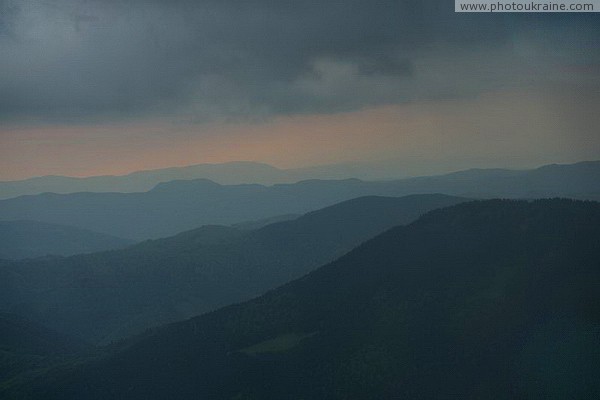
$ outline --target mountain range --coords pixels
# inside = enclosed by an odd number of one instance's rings
[[[223,184],[247,184],[254,183],[270,185],[277,183],[289,182],[302,179],[295,179],[291,176],[287,176],[286,171],[262,163],[248,162],[233,162],[220,164],[201,164],[184,167],[178,167],[134,172],[126,175],[116,176],[111,175],[86,177],[48,176],[35,177],[23,180],[0,182],[0,200],[25,195],[38,194],[47,192],[63,194],[81,192],[120,192],[124,193],[148,191],[160,183],[176,180],[208,179]]]
[[[353,179],[334,181],[313,180],[269,186],[255,184],[241,185],[221,185],[205,179],[172,181],[159,184],[148,192],[132,193],[83,193],[61,194],[48,193],[14,198],[0,201],[0,220],[30,220],[68,225],[134,240],[163,237],[208,224],[228,225],[251,220],[257,220],[287,214],[300,214],[353,198],[370,195],[387,196],[402,196],[410,194],[438,193],[475,198],[534,198],[565,197],[581,199],[600,199],[600,162],[584,162],[570,165],[550,165],[527,171],[495,170],[470,170],[447,175],[375,182]]]
[[[152,330],[108,348],[104,355],[32,374],[26,379],[5,384],[0,394],[6,398],[43,399],[315,399],[479,398],[492,399],[538,398],[551,399],[591,399],[600,397],[599,347],[600,333],[600,203],[565,200],[541,200],[533,201],[493,200],[464,203],[430,212],[408,226],[395,227],[370,240],[335,261],[258,298],[191,319]]]
[[[442,195],[416,195],[399,198],[365,197],[351,200],[320,210],[312,212],[293,220],[275,223],[253,230],[221,226],[206,226],[168,238],[143,242],[125,249],[62,258],[57,257],[0,264],[0,310],[18,314],[56,330],[96,343],[106,343],[163,323],[182,319],[250,298],[307,273],[322,264],[335,259],[364,241],[396,225],[409,223],[430,210],[459,203],[466,199]]]
[[[74,227],[33,221],[0,221],[0,258],[7,259],[13,259],[32,258],[51,255],[66,256],[83,253],[88,253],[125,247],[134,243],[133,241]]]
[[[255,184],[270,185],[281,183],[291,183],[311,179],[340,180],[340,179],[357,178],[369,180],[387,178],[398,178],[398,173],[395,168],[376,168],[365,165],[348,163],[290,169],[283,169],[259,162],[238,161],[216,164],[199,164],[189,166],[140,171],[116,176],[109,175],[85,177],[51,176],[34,177],[22,180],[0,182],[0,200],[25,195],[39,194],[47,192],[66,194],[80,192],[118,192],[127,193],[148,191],[160,183],[176,180],[208,179],[223,185]],[[382,170],[388,171],[382,174]]]

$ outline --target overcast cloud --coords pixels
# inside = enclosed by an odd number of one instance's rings
[[[483,15],[454,14],[452,1],[289,1],[98,1],[40,0],[22,1],[0,0],[0,118],[4,121],[105,121],[152,116],[170,116],[198,122],[221,118],[262,118],[274,115],[349,111],[371,106],[421,100],[470,97],[500,87],[567,85],[592,90],[599,87],[600,27],[596,14],[520,15],[505,14]]]

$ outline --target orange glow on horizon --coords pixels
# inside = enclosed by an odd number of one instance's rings
[[[0,129],[0,180],[11,180],[43,175],[82,176],[124,174],[134,171],[206,163],[218,163],[232,161],[259,161],[283,168],[288,168],[356,161],[373,162],[390,159],[413,161],[422,160],[437,163],[440,170],[447,169],[453,160],[462,160],[469,166],[497,165],[501,166],[536,165],[548,162],[575,161],[599,154],[600,143],[592,127],[599,125],[600,119],[597,114],[586,115],[586,120],[596,120],[587,127],[576,126],[577,113],[589,111],[569,109],[559,95],[554,98],[545,93],[506,92],[492,94],[476,99],[415,103],[379,107],[353,112],[322,115],[282,116],[266,122],[240,123],[189,124],[164,120],[149,120],[131,123],[78,126],[25,126]]]

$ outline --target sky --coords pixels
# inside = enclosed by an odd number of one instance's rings
[[[341,163],[393,164],[402,176],[443,172],[472,167],[528,168],[548,163],[600,159],[600,14],[456,14],[451,0],[412,1],[214,0],[196,1],[118,0],[0,0],[0,181],[44,175],[83,176],[124,173],[144,169],[243,160],[266,162],[284,168]]]

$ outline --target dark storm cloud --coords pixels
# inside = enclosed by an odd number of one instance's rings
[[[469,96],[491,88],[547,79],[566,79],[552,74],[555,64],[568,63],[592,64],[598,61],[598,18],[586,15],[536,16],[454,14],[452,1],[292,1],[243,0],[215,1],[105,1],[33,0],[29,2],[0,1],[0,117],[6,119],[118,118],[145,115],[181,115],[196,119],[350,110],[372,105],[422,99]]]

